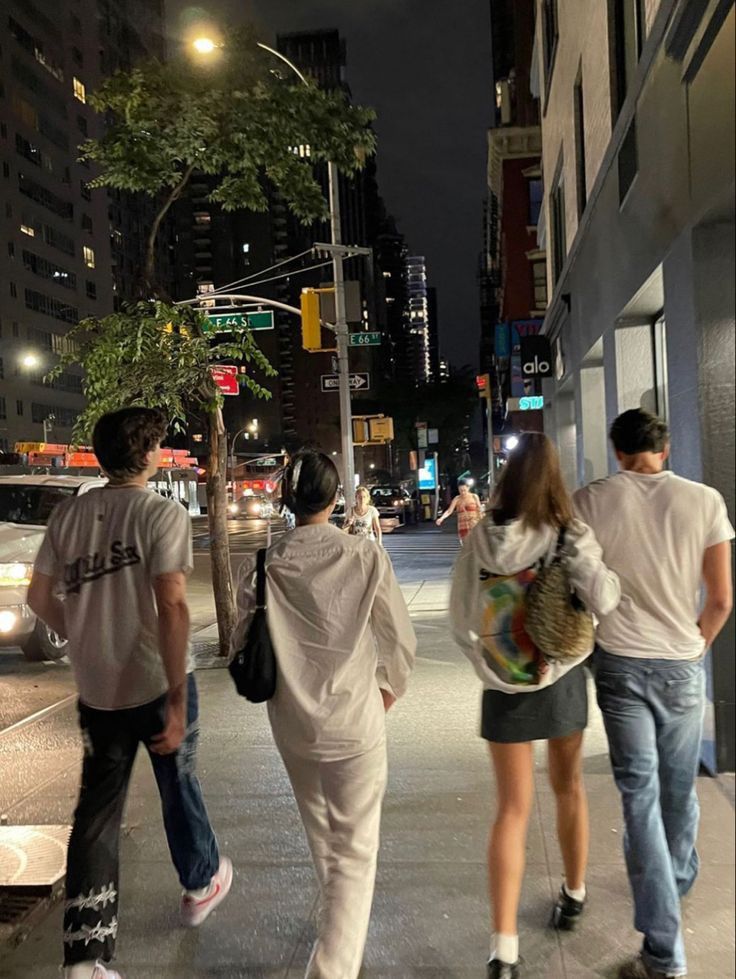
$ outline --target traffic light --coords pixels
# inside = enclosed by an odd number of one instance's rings
[[[353,437],[353,442],[358,445],[366,444],[369,440],[369,430],[368,421],[362,417],[352,417]]]
[[[379,442],[384,443],[393,441],[394,435],[393,419],[390,417],[383,417],[381,418],[373,418],[369,420],[369,437],[371,442]]]
[[[319,294],[313,289],[303,289],[301,295],[301,309],[302,345],[305,350],[312,352],[320,350],[322,345],[321,340],[320,306]]]
[[[490,399],[491,393],[490,375],[488,373],[476,376],[476,385],[479,397]]]

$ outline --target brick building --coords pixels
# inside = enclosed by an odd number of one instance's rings
[[[552,256],[547,269],[550,301],[543,329],[553,343],[557,378],[545,382],[545,429],[556,433],[569,483],[575,486],[615,469],[606,434],[608,424],[620,410],[642,405],[667,417],[673,434],[671,465],[676,473],[712,484],[724,495],[734,520],[734,26],[736,19],[733,2],[695,4],[680,0],[616,0],[610,3],[568,0],[538,0],[532,85],[540,97],[545,195],[540,239]],[[717,641],[714,653],[714,708],[706,760],[711,767],[734,768],[733,621]]]

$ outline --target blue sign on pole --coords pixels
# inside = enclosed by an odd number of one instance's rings
[[[420,490],[434,490],[436,487],[436,458],[432,455],[427,455],[423,465],[419,471],[419,479],[418,484]]]
[[[499,323],[495,325],[494,351],[497,358],[507,359],[510,355],[509,323]]]

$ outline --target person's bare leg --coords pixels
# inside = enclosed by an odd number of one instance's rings
[[[525,864],[526,838],[533,797],[533,747],[531,743],[505,744],[491,742],[489,746],[496,778],[498,804],[496,815],[490,834],[488,850],[489,881],[494,932],[503,935],[518,935],[517,915]]]
[[[557,833],[565,870],[567,889],[578,891],[584,887],[589,845],[589,829],[588,806],[582,773],[582,755],[583,731],[564,737],[548,741],[549,775],[550,783],[555,795],[557,811]]]

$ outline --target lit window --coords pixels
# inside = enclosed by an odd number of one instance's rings
[[[95,255],[94,251],[91,247],[87,246],[83,246],[83,256],[85,264],[90,268],[95,269]]]
[[[243,254],[248,254],[250,251],[250,244],[248,243],[243,243],[242,246],[242,250]]]
[[[32,227],[21,223],[20,228],[21,232],[30,237],[35,237],[35,229]]]
[[[301,144],[299,145],[290,147],[290,151],[301,158],[311,158],[311,146],[308,144]]]
[[[211,216],[209,212],[194,212],[194,221],[195,225],[206,227],[211,225]]]
[[[73,79],[73,93],[75,98],[81,102],[86,104],[86,89],[84,84],[75,76]]]

